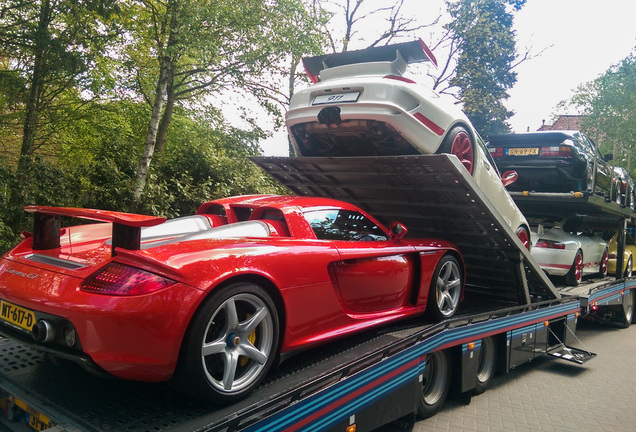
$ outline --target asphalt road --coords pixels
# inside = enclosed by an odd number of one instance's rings
[[[481,395],[472,397],[469,405],[457,400],[449,399],[438,414],[415,424],[414,432],[468,431],[636,431],[636,324],[627,329],[620,329],[583,322],[577,327],[577,336],[583,346],[598,356],[581,366],[560,360],[544,357],[519,367],[505,374],[500,374],[493,380],[492,387]]]

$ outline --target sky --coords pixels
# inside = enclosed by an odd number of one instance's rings
[[[569,99],[579,85],[592,81],[635,51],[636,43],[636,0],[528,0],[522,9],[514,14],[514,29],[516,33],[518,53],[529,51],[535,56],[514,68],[518,75],[516,84],[509,92],[510,97],[505,105],[515,113],[509,121],[513,132],[535,131],[545,122],[551,124],[555,114],[578,114],[574,112],[558,111],[557,107],[560,102]],[[413,15],[422,17],[425,22],[429,22],[441,13],[441,21],[448,21],[443,0],[412,0],[404,4],[413,9]],[[287,156],[287,139],[284,130],[275,131],[274,137],[261,143],[264,153],[273,156]],[[434,43],[432,31],[423,31],[421,37],[427,45]]]

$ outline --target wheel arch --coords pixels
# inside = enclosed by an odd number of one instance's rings
[[[236,283],[251,283],[263,288],[273,301],[277,309],[279,324],[279,334],[277,352],[280,350],[284,336],[284,331],[286,323],[286,310],[282,296],[276,285],[271,280],[264,276],[256,274],[240,274],[224,280],[209,290],[207,290],[207,294],[203,296],[192,315],[183,335],[179,350],[179,359],[181,359],[182,354],[186,338],[194,322],[196,317],[208,299]]]
[[[470,126],[469,122],[463,119],[458,119],[448,127],[444,134],[443,139],[444,139],[449,132],[456,127],[462,127],[467,130],[467,131],[470,135],[471,138],[475,141],[476,141],[477,137],[475,132],[472,126]]]

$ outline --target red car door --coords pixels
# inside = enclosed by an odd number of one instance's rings
[[[305,217],[319,240],[331,240],[339,253],[340,260],[332,263],[330,269],[337,285],[337,289],[345,307],[355,313],[370,313],[394,310],[407,304],[414,286],[418,286],[420,281],[416,281],[415,262],[418,258],[414,247],[407,245],[399,245],[389,240],[389,236],[374,222],[360,212],[340,209],[325,209],[304,213]]]
[[[334,243],[340,254],[341,261],[333,263],[332,267],[337,283],[340,295],[345,306],[353,312],[362,313],[371,313],[397,309],[408,304],[410,299],[410,294],[419,281],[415,281],[414,260],[419,259],[414,252],[414,248],[406,246],[398,247],[392,242],[387,241],[361,242],[335,241]]]

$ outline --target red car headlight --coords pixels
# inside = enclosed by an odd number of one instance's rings
[[[127,296],[141,295],[151,293],[172,285],[177,282],[172,280],[147,271],[115,262],[112,262],[94,273],[81,283],[80,289],[84,291],[100,294],[110,295]]]

